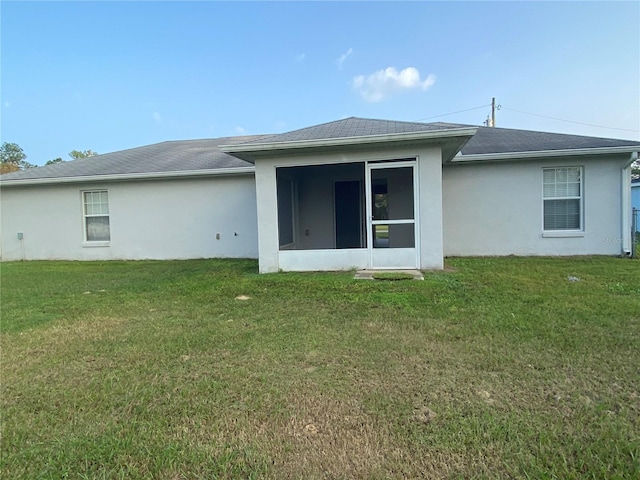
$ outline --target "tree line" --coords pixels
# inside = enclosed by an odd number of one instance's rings
[[[38,165],[31,164],[26,160],[27,156],[19,145],[15,143],[4,142],[0,148],[0,174],[8,173],[29,168],[34,168]],[[91,157],[99,154],[91,150],[87,150],[81,151],[77,150],[73,150],[67,155],[73,160]],[[59,157],[48,161],[44,165],[50,165],[60,163],[66,161]]]

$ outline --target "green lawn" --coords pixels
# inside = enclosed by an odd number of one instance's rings
[[[330,273],[258,275],[256,261],[210,260],[163,262],[45,262],[1,264],[1,477],[9,479],[68,478],[72,479],[357,478],[529,478],[534,479],[637,478],[640,467],[640,260],[597,258],[523,258],[449,259],[446,272],[426,273],[424,281],[355,281],[350,273]]]

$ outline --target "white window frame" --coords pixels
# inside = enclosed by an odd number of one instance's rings
[[[83,235],[83,245],[89,247],[94,247],[109,246],[111,239],[111,232],[108,189],[96,189],[94,190],[85,190],[81,191],[82,212],[83,218],[82,217]],[[109,221],[109,240],[92,240],[88,238],[87,225],[87,219],[90,218],[106,217]],[[96,194],[94,193],[106,194],[106,206],[107,211],[98,213],[87,213],[87,194]]]
[[[573,165],[569,166],[544,167],[542,174],[542,225],[543,237],[561,237],[584,236],[584,170],[583,166],[578,166]],[[578,228],[557,229],[545,229],[545,203],[549,200],[578,200],[579,210],[579,224]],[[558,171],[561,170],[577,170],[579,177],[579,194],[562,196],[558,195],[549,196],[545,196],[544,187],[545,186],[544,179],[546,171]]]

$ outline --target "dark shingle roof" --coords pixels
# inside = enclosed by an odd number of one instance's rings
[[[532,152],[632,146],[640,146],[640,141],[615,139],[502,128],[481,127],[463,124],[440,122],[427,123],[394,121],[350,117],[345,119],[322,124],[246,142],[237,142],[243,144],[301,142],[313,140],[325,140],[341,138],[425,132],[466,128],[477,128],[477,132],[460,151],[464,155]]]
[[[350,117],[345,119],[339,120],[271,136],[266,138],[251,141],[245,143],[274,143],[297,142],[315,140],[326,140],[331,139],[409,133],[426,132],[469,127],[468,125],[454,124],[440,122],[426,123],[395,121]]]
[[[78,177],[109,175],[163,173],[247,167],[252,167],[252,164],[218,150],[218,145],[238,143],[265,137],[263,136],[245,136],[243,137],[225,137],[213,139],[169,141],[61,163],[29,169],[0,176],[1,181]]]
[[[635,147],[640,150],[640,141],[622,140],[511,129],[482,127],[441,122],[427,123],[392,121],[351,117],[345,119],[305,128],[282,134],[272,135],[244,136],[197,140],[169,141],[67,162],[1,175],[0,181],[37,180],[122,175],[168,174],[182,172],[215,170],[252,167],[252,163],[223,152],[219,147],[223,145],[243,145],[297,142],[424,132],[435,132],[454,129],[477,128],[477,132],[462,148],[461,155],[496,154],[616,147]]]
[[[461,150],[462,155],[488,154],[564,150],[631,146],[640,146],[640,141],[613,139],[532,131],[501,128],[479,127],[477,132]]]

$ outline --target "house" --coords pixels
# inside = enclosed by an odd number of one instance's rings
[[[259,258],[260,272],[372,268],[442,269],[445,256],[492,255],[627,255],[631,246],[631,163],[637,158],[640,142],[447,123],[418,123],[357,118],[353,117],[282,134],[165,142],[0,176],[2,208],[0,230],[3,260],[38,259],[76,259],[81,260],[240,257]]]

